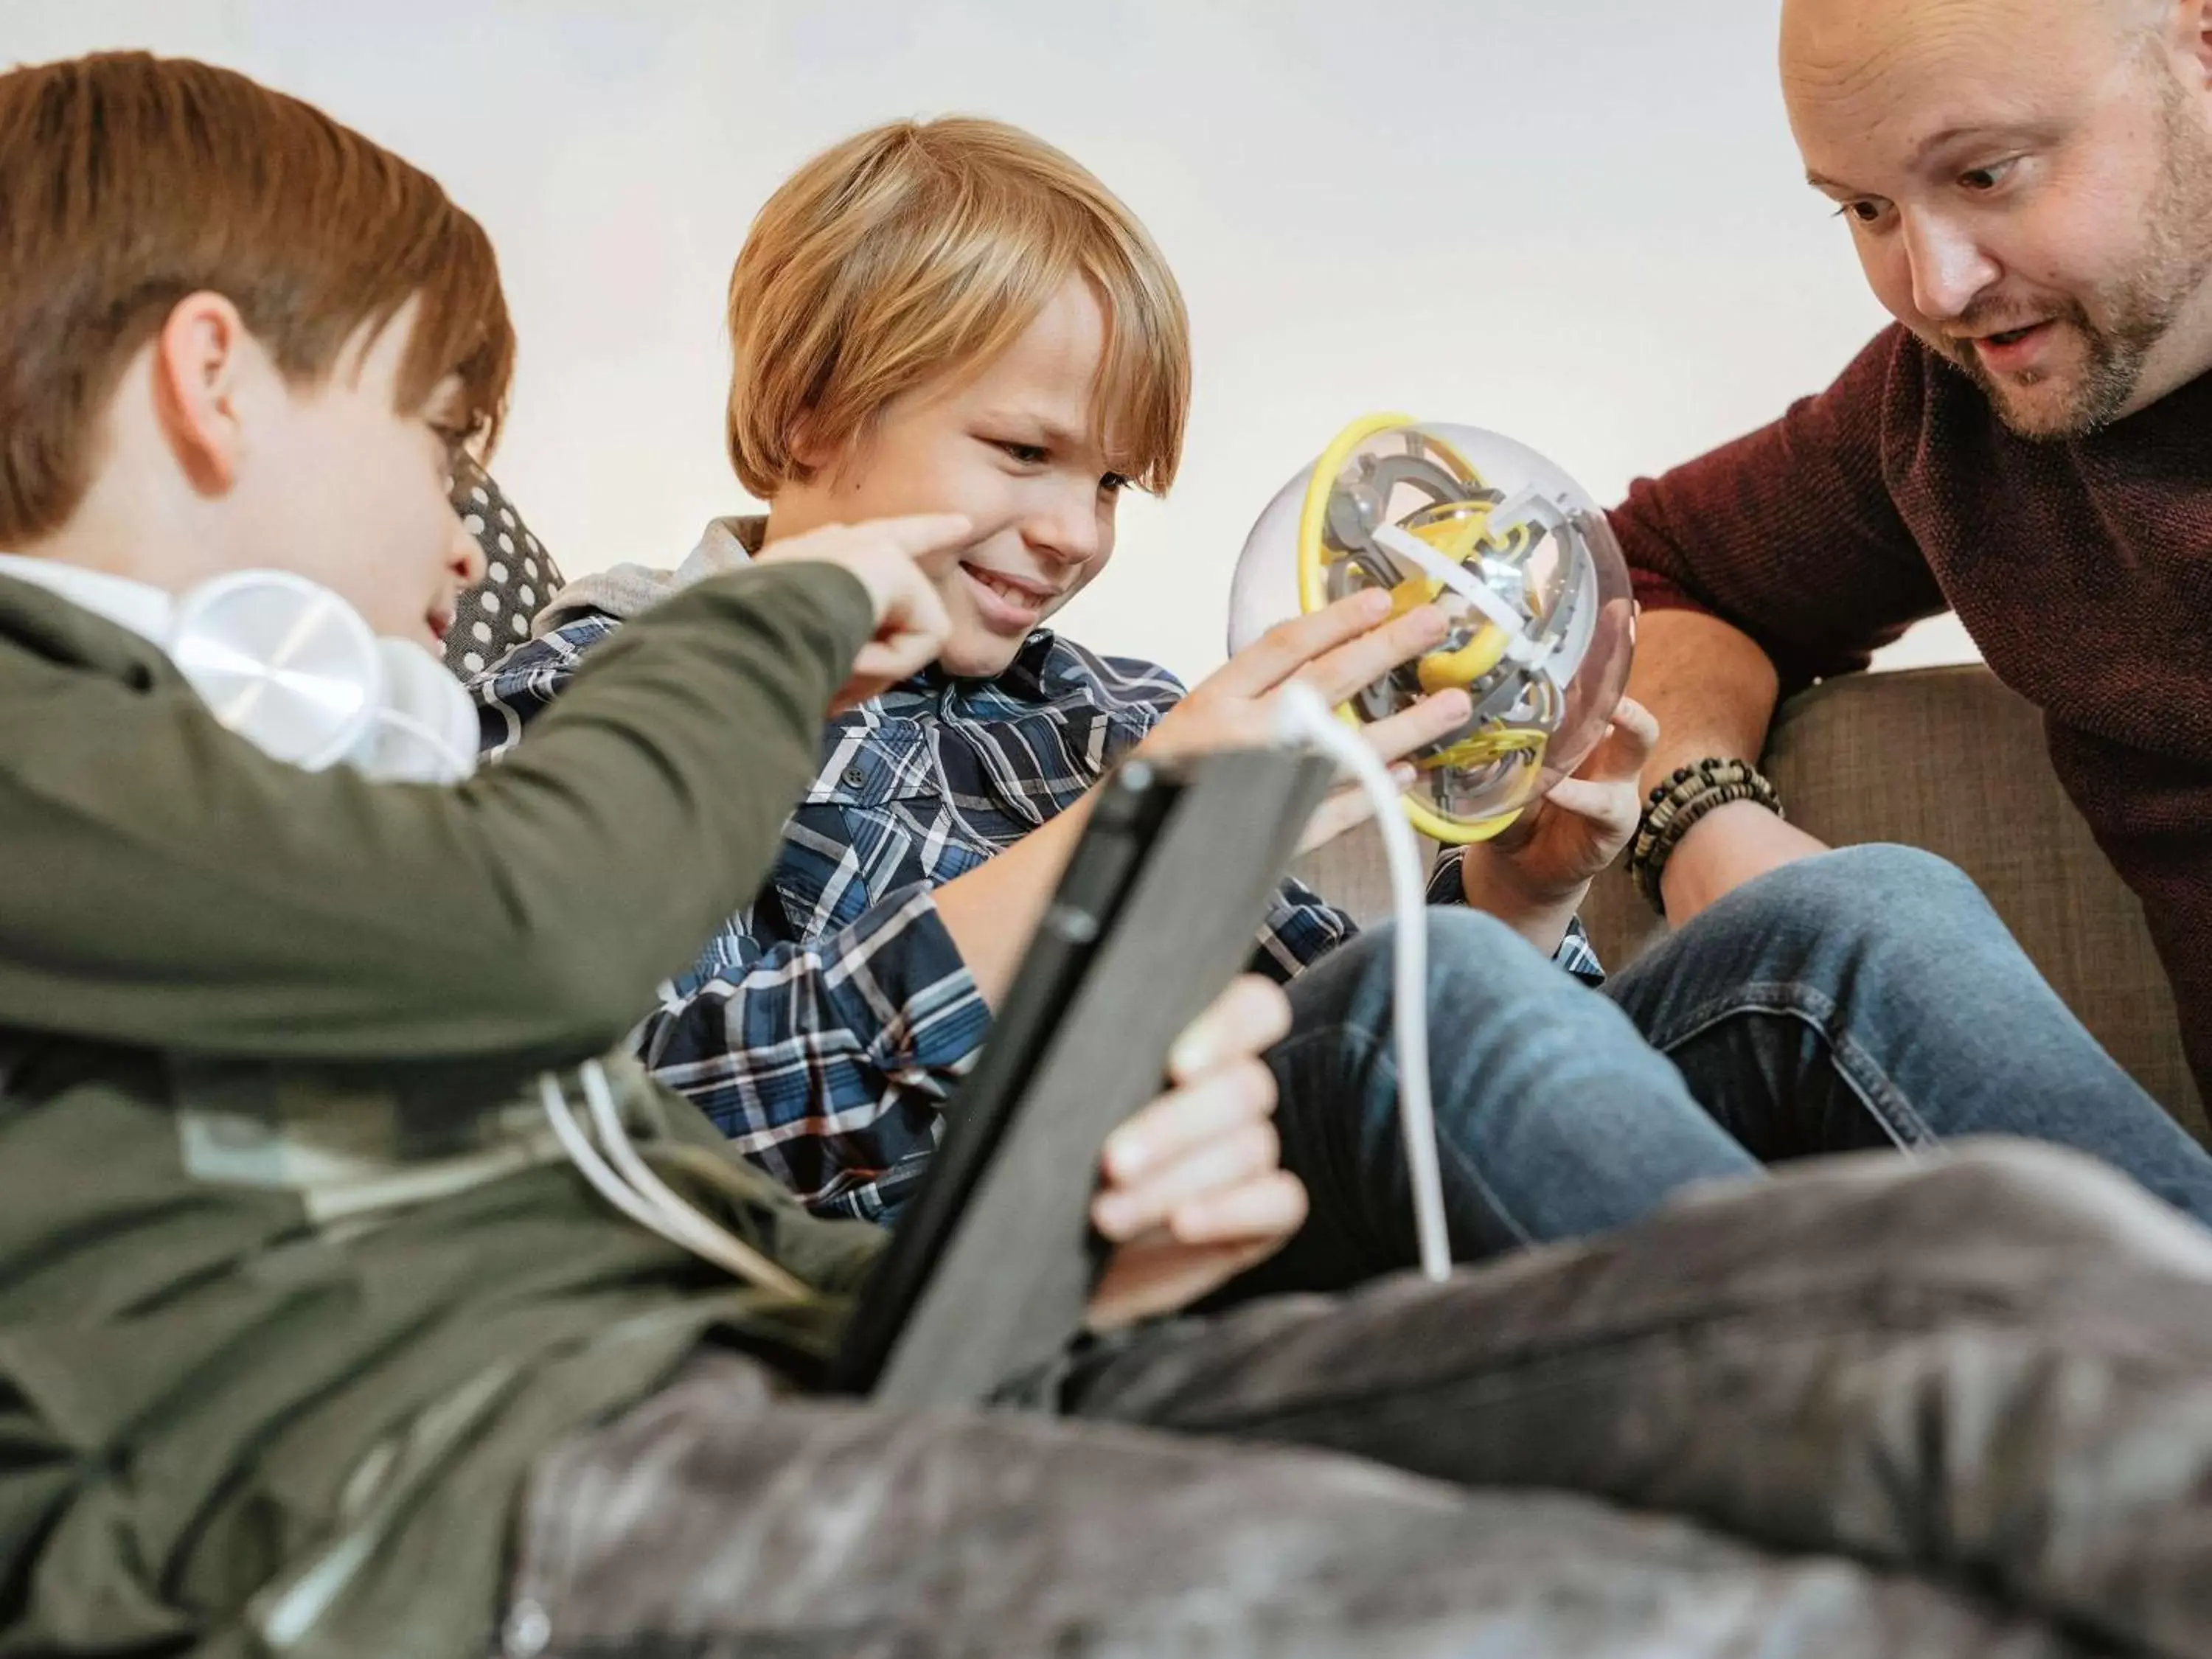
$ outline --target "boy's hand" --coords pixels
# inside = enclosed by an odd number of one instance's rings
[[[1419,606],[1393,619],[1389,593],[1370,589],[1273,628],[1191,691],[1145,740],[1137,752],[1158,758],[1276,742],[1275,693],[1292,680],[1304,681],[1334,708],[1376,679],[1441,643],[1449,628],[1444,616],[1434,606]],[[1455,690],[1427,696],[1383,720],[1360,726],[1361,736],[1388,764],[1456,730],[1468,719],[1472,706],[1465,691]],[[1365,797],[1346,784],[1314,816],[1300,849],[1308,852],[1366,817]],[[1396,774],[1404,787],[1413,783],[1412,771],[1401,769]]]
[[[1641,814],[1640,771],[1658,741],[1658,722],[1640,704],[1624,696],[1613,714],[1607,732],[1574,775],[1558,782],[1541,801],[1494,840],[1470,848],[1462,866],[1468,903],[1518,927],[1524,916],[1556,915],[1559,933],[1586,893],[1589,882],[1615,860],[1634,836]]]
[[[923,514],[842,525],[828,525],[764,546],[757,562],[821,562],[842,567],[860,580],[874,604],[876,634],[860,651],[849,678],[831,704],[832,714],[850,708],[919,672],[940,653],[951,626],[937,592],[915,562],[921,556],[965,544],[972,538],[973,522],[963,514]]]
[[[1178,1040],[1168,1058],[1171,1088],[1116,1130],[1103,1150],[1101,1186],[1091,1209],[1093,1226],[1116,1247],[1089,1306],[1091,1328],[1103,1330],[1184,1307],[1279,1249],[1305,1221],[1308,1195],[1297,1177],[1279,1166],[1279,1144],[1273,1122],[1275,1081],[1260,1055],[1291,1028],[1289,1005],[1280,988],[1262,978],[1239,978]]]

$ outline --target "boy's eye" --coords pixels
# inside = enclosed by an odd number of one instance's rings
[[[2002,186],[2016,164],[2016,159],[2009,159],[1986,166],[1970,169],[1961,174],[1958,183],[1971,193],[1985,193]]]
[[[1038,445],[1006,441],[995,441],[998,447],[1012,459],[1025,465],[1042,465],[1050,459],[1048,450]]]
[[[1843,204],[1837,210],[1837,216],[1848,216],[1862,223],[1874,223],[1881,217],[1883,204],[1875,200],[1862,199]]]
[[[1099,485],[1102,493],[1111,495],[1118,494],[1128,486],[1132,480],[1123,475],[1109,471],[1102,476]]]

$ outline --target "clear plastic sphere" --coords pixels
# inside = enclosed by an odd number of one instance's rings
[[[1231,587],[1229,649],[1236,653],[1277,623],[1372,586],[1390,589],[1401,611],[1430,602],[1444,611],[1452,629],[1440,647],[1355,694],[1346,708],[1364,722],[1388,718],[1426,693],[1462,686],[1473,697],[1474,713],[1465,726],[1413,757],[1419,777],[1406,804],[1416,827],[1443,842],[1486,840],[1582,763],[1600,739],[1628,678],[1635,615],[1626,563],[1602,510],[1565,472],[1522,444],[1481,428],[1377,416],[1355,423],[1276,495],[1248,537]]]

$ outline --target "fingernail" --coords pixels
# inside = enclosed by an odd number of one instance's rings
[[[1364,614],[1377,617],[1386,614],[1393,602],[1389,590],[1376,588],[1364,591],[1360,596],[1360,602]]]
[[[1440,702],[1444,708],[1449,711],[1449,717],[1456,720],[1463,720],[1472,714],[1473,706],[1471,695],[1462,690],[1455,689],[1440,695]]]
[[[1118,1194],[1109,1194],[1101,1195],[1094,1201],[1091,1211],[1091,1223],[1099,1232],[1110,1239],[1116,1240],[1127,1230],[1124,1212],[1127,1204]]]
[[[1126,1181],[1140,1174],[1149,1161],[1149,1150],[1140,1138],[1135,1136],[1118,1137],[1109,1138],[1105,1149],[1105,1160],[1109,1172],[1118,1180]]]
[[[1394,785],[1401,792],[1411,787],[1418,777],[1417,769],[1409,764],[1401,763],[1391,768],[1389,775]]]

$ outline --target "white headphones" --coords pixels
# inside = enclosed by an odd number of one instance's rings
[[[0,572],[43,586],[149,639],[164,650],[222,724],[279,761],[314,771],[342,763],[379,781],[456,782],[475,770],[478,722],[466,694],[434,655],[410,641],[374,635],[365,619],[336,592],[295,574],[264,568],[233,573],[209,580],[176,599],[148,585],[46,560],[0,556]]]
[[[374,635],[361,615],[333,592],[296,574],[273,569],[230,574],[198,586],[177,602],[172,617],[167,653],[222,724],[278,759],[313,771],[343,763],[378,781],[451,783],[475,770],[478,720],[465,691],[435,656],[407,641]]]

